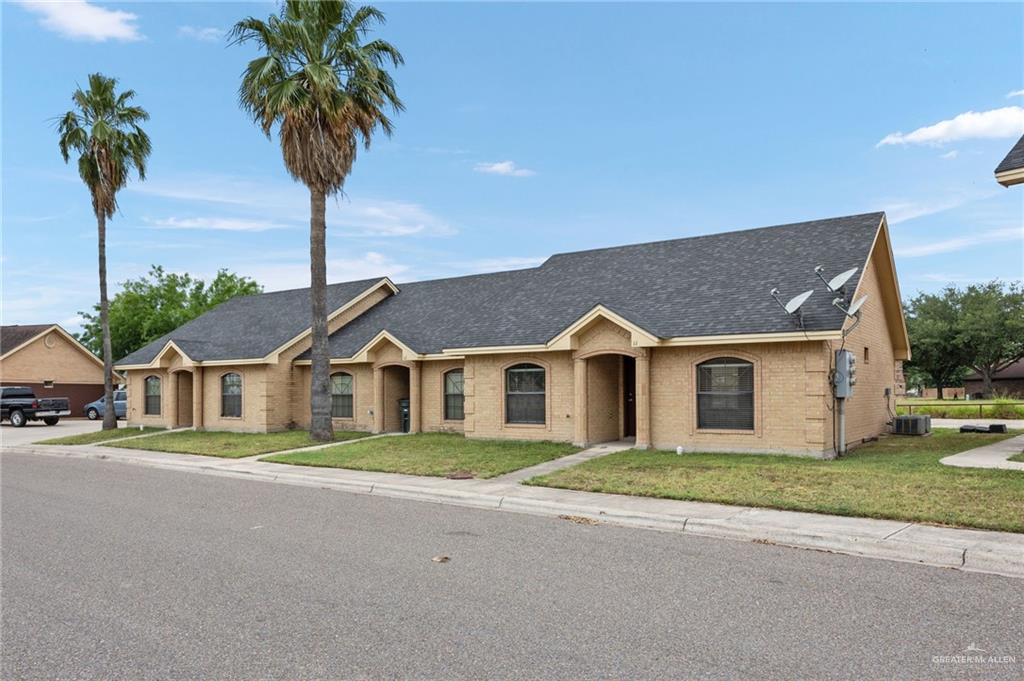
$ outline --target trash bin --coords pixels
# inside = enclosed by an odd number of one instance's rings
[[[400,414],[401,432],[408,433],[410,428],[410,416],[409,399],[406,398],[397,400]]]

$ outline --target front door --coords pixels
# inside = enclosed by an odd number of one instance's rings
[[[193,404],[192,400],[193,386],[193,378],[191,373],[186,371],[177,372],[177,415],[175,426],[180,427],[191,427],[193,424]]]
[[[635,379],[635,358],[628,356],[623,356],[622,384],[623,422],[623,438],[635,437],[636,432]]]

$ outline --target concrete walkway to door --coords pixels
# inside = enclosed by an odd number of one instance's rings
[[[630,441],[614,441],[595,445],[576,453],[492,478],[492,482],[521,482],[535,476],[543,475],[579,464],[585,461],[634,447],[634,443]]]

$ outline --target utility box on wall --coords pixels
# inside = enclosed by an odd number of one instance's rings
[[[834,391],[834,396],[839,399],[843,399],[852,397],[854,386],[856,382],[856,359],[853,353],[848,350],[837,350],[835,354],[835,370],[833,379]]]

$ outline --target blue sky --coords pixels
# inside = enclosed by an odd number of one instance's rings
[[[883,209],[889,213],[903,295],[991,278],[1020,279],[1024,270],[1024,187],[1005,189],[995,183],[992,170],[1024,129],[1024,6],[1017,4],[793,5],[380,3],[389,20],[379,33],[402,49],[408,63],[395,74],[408,110],[398,117],[396,134],[361,153],[343,197],[328,206],[329,281],[390,274],[397,282],[533,265],[556,252],[709,233]],[[268,142],[236,106],[237,83],[250,48],[227,47],[222,33],[241,17],[269,15],[273,3],[102,3],[79,0],[58,4],[4,3],[2,9],[3,323],[59,322],[77,331],[77,313],[97,300],[95,224],[86,189],[59,156],[51,120],[70,107],[69,94],[93,70],[118,77],[153,115],[148,127],[154,147],[146,183],[133,182],[120,198],[120,212],[110,224],[108,259],[111,283],[143,274],[151,264],[208,278],[221,267],[254,277],[271,290],[308,285],[308,194],[285,174],[276,142]]]

